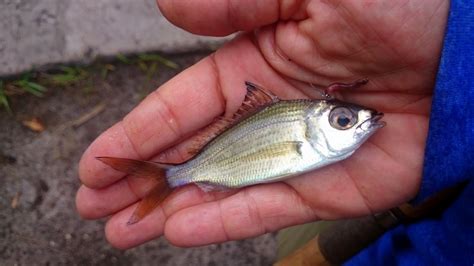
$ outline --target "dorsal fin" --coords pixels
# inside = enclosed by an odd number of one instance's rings
[[[232,118],[228,118],[223,116],[219,116],[209,125],[199,131],[193,136],[192,143],[187,150],[188,154],[193,157],[209,142],[220,134],[228,128],[233,124]]]
[[[224,131],[243,119],[248,117],[266,106],[279,101],[279,98],[271,92],[259,86],[248,81],[245,82],[247,90],[244,100],[238,110],[230,117],[221,116],[216,118],[213,123],[212,123],[197,133],[194,138],[193,143],[188,150],[188,154],[192,156],[196,155],[205,145]]]
[[[251,115],[262,108],[271,104],[279,101],[279,98],[271,92],[259,86],[248,81],[245,82],[247,91],[245,98],[240,107],[233,116],[233,120],[237,120],[242,119]]]

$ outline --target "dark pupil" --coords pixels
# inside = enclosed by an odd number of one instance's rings
[[[344,127],[345,127],[350,123],[350,119],[347,117],[345,116],[341,116],[337,118],[337,122],[339,126]]]

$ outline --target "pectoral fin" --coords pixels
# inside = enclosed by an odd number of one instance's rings
[[[280,157],[284,157],[290,155],[295,155],[299,157],[303,154],[301,149],[304,142],[298,141],[286,141],[284,142],[280,142],[269,145],[262,149],[242,156],[239,156],[239,160],[244,161],[250,162],[262,160],[261,159],[263,153],[266,157],[275,158]]]

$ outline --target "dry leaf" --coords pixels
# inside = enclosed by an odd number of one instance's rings
[[[24,125],[33,131],[37,132],[41,132],[45,130],[45,127],[41,121],[36,117],[31,118],[33,119],[27,120],[22,121],[23,125]]]
[[[18,191],[12,199],[11,204],[11,208],[14,209],[18,206],[19,202],[20,195],[20,191],[19,193]]]

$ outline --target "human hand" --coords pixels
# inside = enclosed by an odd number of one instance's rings
[[[78,171],[83,184],[77,194],[77,209],[83,218],[95,219],[111,215],[105,229],[107,238],[111,244],[119,248],[130,248],[164,234],[171,243],[180,246],[194,246],[252,237],[293,225],[323,219],[345,218],[369,214],[393,207],[414,197],[420,185],[431,101],[449,3],[443,0],[429,1],[253,1],[180,1],[157,1],[165,16],[173,23],[191,32],[207,35],[225,35],[238,31],[248,31],[162,86],[148,97],[128,115],[97,138],[84,154]],[[150,180],[128,178],[95,159],[96,155],[162,161],[179,161],[186,158],[186,142],[163,152],[211,122],[216,117],[224,112],[231,113],[237,109],[245,94],[244,80],[249,80],[269,89],[284,99],[308,97],[317,95],[308,83],[323,86],[336,81],[351,81],[361,77],[369,77],[370,83],[359,89],[341,92],[340,99],[374,108],[385,113],[386,127],[368,140],[350,159],[282,182],[254,186],[231,192],[204,193],[193,185],[177,189],[164,204],[138,223],[126,225],[138,201],[151,186]]]

